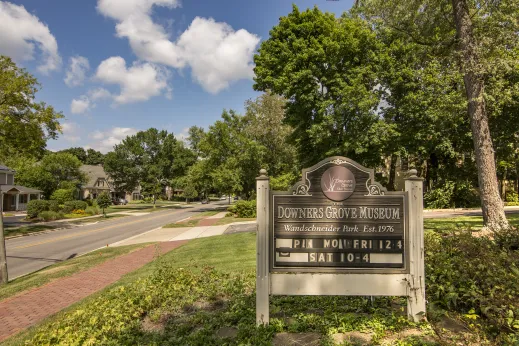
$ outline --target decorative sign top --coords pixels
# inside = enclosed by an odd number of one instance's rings
[[[311,167],[303,170],[303,179],[288,192],[272,192],[270,218],[271,272],[295,271],[300,272],[343,272],[364,270],[368,272],[379,271],[405,271],[407,266],[406,253],[408,248],[405,206],[406,206],[405,192],[389,192],[374,180],[374,172],[349,159],[341,157],[331,157]]]

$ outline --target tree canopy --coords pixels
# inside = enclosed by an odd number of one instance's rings
[[[36,93],[40,88],[38,81],[24,69],[20,68],[8,57],[0,55],[0,149],[0,161],[5,161],[7,157],[20,156],[39,158],[43,157],[47,139],[56,139],[61,128],[58,120],[64,117],[60,112],[56,112],[53,107],[41,102],[35,102]]]

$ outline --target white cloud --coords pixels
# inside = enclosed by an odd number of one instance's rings
[[[187,141],[187,137],[189,137],[189,128],[184,128],[181,133],[178,133],[174,134],[175,138],[180,141],[186,142]]]
[[[79,128],[77,124],[72,122],[65,122],[61,124],[63,133],[63,139],[68,142],[73,143],[74,143],[78,142],[81,138],[79,135]]]
[[[139,59],[181,69],[187,67],[191,67],[193,79],[201,85],[206,91],[215,94],[229,86],[232,82],[242,79],[251,79],[253,75],[253,65],[252,60],[254,52],[260,40],[259,37],[243,29],[236,31],[226,23],[219,23],[211,18],[196,17],[186,31],[182,33],[176,42],[170,41],[170,36],[162,26],[153,22],[151,15],[153,6],[159,6],[174,8],[179,6],[179,2],[175,0],[98,0],[97,8],[99,12],[117,21],[116,29],[117,37],[128,38],[131,48]]]
[[[90,109],[92,105],[91,106],[90,100],[86,97],[83,96],[78,99],[73,99],[71,103],[71,113],[74,114],[80,114],[84,113]]]
[[[168,75],[167,71],[151,63],[135,63],[127,69],[125,60],[121,57],[110,57],[102,62],[98,67],[96,74],[96,78],[101,81],[108,84],[116,84],[120,86],[120,94],[114,96],[115,102],[120,104],[144,101],[161,94],[164,89],[167,93],[168,86],[167,83]]]
[[[69,67],[66,73],[66,76],[64,80],[67,86],[72,87],[82,85],[82,84],[86,77],[86,73],[87,73],[90,67],[88,59],[85,57],[80,56],[70,57]]]
[[[91,99],[95,101],[95,100],[108,99],[112,97],[111,93],[107,90],[103,88],[98,88],[90,90],[89,90],[88,94],[90,98]]]
[[[133,128],[128,128],[116,127],[106,131],[101,131],[97,130],[90,134],[90,137],[96,141],[96,142],[87,147],[93,148],[103,153],[113,150],[114,146],[119,143],[128,136],[132,136],[139,131]]]
[[[61,58],[59,55],[57,42],[55,38],[51,33],[47,25],[43,23],[35,16],[26,11],[23,5],[17,5],[7,2],[0,2],[0,54],[9,56],[18,62],[32,60],[36,59],[35,52],[36,48],[42,53],[38,58],[41,62],[37,69],[43,74],[47,74],[51,71],[58,69],[61,63]]]

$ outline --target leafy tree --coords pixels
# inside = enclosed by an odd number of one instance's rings
[[[80,169],[81,163],[77,157],[68,153],[52,153],[44,156],[39,162],[33,159],[21,157],[13,158],[6,160],[7,165],[16,170],[16,180],[18,184],[42,190],[45,197],[50,199],[54,191],[61,187],[67,189],[82,183],[86,182],[86,176]]]
[[[184,195],[186,198],[186,202],[189,203],[189,199],[193,199],[197,197],[198,197],[198,192],[192,184],[188,184],[184,189]]]
[[[47,139],[56,139],[61,129],[59,122],[63,115],[44,103],[35,101],[35,94],[41,88],[36,79],[24,69],[20,68],[8,57],[0,55],[0,149],[0,161],[5,161],[8,157],[21,156],[40,158],[44,153]]]
[[[517,0],[510,0],[497,2],[456,0],[450,2],[439,0],[388,1],[374,0],[365,0],[363,11],[372,21],[381,22],[386,26],[398,31],[413,41],[431,47],[430,53],[449,62],[460,69],[466,98],[467,113],[471,126],[471,132],[473,141],[485,227],[492,230],[498,230],[508,227],[497,185],[494,152],[489,122],[488,103],[493,101],[485,91],[485,83],[495,77],[495,71],[508,70],[517,63],[517,53],[518,41],[516,25],[508,25],[504,23],[516,23],[519,17]]]
[[[105,157],[104,169],[114,181],[117,190],[130,192],[140,185],[143,193],[152,196],[155,204],[156,199],[162,192],[165,185],[174,178],[185,175],[189,166],[193,164],[195,160],[193,152],[187,148],[171,134],[164,130],[161,131],[151,128],[145,131],[141,131],[134,135],[126,137],[121,144],[115,146],[113,152],[108,153]]]
[[[70,148],[59,151],[59,153],[69,153],[75,156],[83,163],[85,163],[87,159],[87,154],[84,148],[80,147],[72,147],[74,148]]]
[[[281,97],[268,91],[254,100],[248,100],[245,105],[246,107],[246,113],[245,118],[248,123],[245,129],[246,135],[265,148],[262,160],[262,168],[266,168],[271,176],[275,176],[289,172],[298,173],[299,169],[297,165],[296,150],[295,146],[289,143],[289,139],[293,132],[293,128],[291,126],[284,124],[285,110],[286,101]]]
[[[90,148],[86,151],[87,155],[86,160],[83,162],[88,165],[96,165],[103,164],[104,162],[104,155],[100,152]]]
[[[234,110],[228,111],[224,110],[222,114],[222,120],[217,121],[211,126],[201,142],[200,147],[203,154],[204,163],[202,167],[206,170],[205,176],[209,175],[212,179],[212,186],[219,192],[226,193],[241,192],[250,197],[255,189],[255,179],[261,166],[262,158],[266,149],[247,134],[245,129],[247,128],[248,122],[246,118],[238,114]],[[227,173],[229,174],[227,181],[224,181]]]
[[[105,210],[107,208],[111,206],[112,202],[112,200],[109,194],[105,192],[103,192],[103,193],[99,195],[97,199],[97,203],[100,208],[102,208],[102,210],[104,217],[107,217]]]
[[[372,29],[364,20],[345,14],[338,20],[332,13],[322,13],[317,7],[301,12],[294,4],[292,12],[285,17],[281,17],[279,23],[271,30],[269,40],[263,41],[254,59],[256,65],[254,90],[263,91],[270,90],[286,99],[286,122],[294,128],[292,139],[298,149],[299,159],[303,166],[311,165],[327,156],[339,154],[353,158],[366,165],[377,165],[381,163],[380,143],[376,140],[380,134],[374,126],[379,121],[375,111],[379,101],[379,93],[375,88],[378,82],[376,76],[379,45]]]
[[[203,128],[197,126],[193,126],[189,128],[188,133],[189,135],[187,139],[189,143],[191,151],[192,149],[198,158],[201,154],[200,145],[200,144],[203,139],[205,135],[205,132]]]

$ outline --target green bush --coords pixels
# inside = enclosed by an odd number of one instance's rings
[[[50,210],[49,209],[49,202],[45,200],[32,200],[28,202],[27,207],[27,217],[30,218],[36,218],[41,212]]]
[[[424,194],[424,203],[426,208],[432,209],[461,208],[476,207],[480,205],[480,199],[478,191],[472,184],[470,181],[459,181],[455,182],[451,181],[445,181]]]
[[[516,231],[507,232],[496,235],[496,242],[486,237],[474,237],[470,231],[459,231],[446,237],[430,231],[425,234],[425,253],[426,293],[429,303],[440,309],[457,312],[471,319],[477,318],[489,332],[504,338],[495,344],[510,344],[508,337],[519,337],[519,253],[516,249],[519,242],[519,237]]]
[[[432,189],[424,194],[424,203],[426,208],[433,209],[442,209],[446,208],[453,207],[452,199],[454,192],[455,187],[454,183],[450,181],[446,181],[443,185]]]
[[[42,221],[52,221],[64,218],[64,214],[60,212],[48,211],[43,211],[38,214],[38,219],[40,219]]]
[[[519,202],[519,196],[516,192],[512,191],[508,191],[506,194],[505,199],[506,202],[510,202],[515,203]]]
[[[59,204],[63,204],[68,201],[72,201],[75,199],[74,196],[75,190],[73,189],[56,189],[52,194],[50,198],[50,200],[54,200],[58,202]]]
[[[239,218],[252,218],[256,217],[256,200],[247,201],[243,200],[239,200],[234,204],[230,206],[229,206],[227,210],[231,213],[235,215]]]
[[[66,214],[70,213],[74,210],[86,210],[86,209],[88,206],[87,202],[76,200],[74,201],[68,201],[64,203],[63,212]]]
[[[48,205],[48,209],[49,211],[58,212],[61,210],[61,207],[57,200],[50,200],[46,202],[49,204]]]

